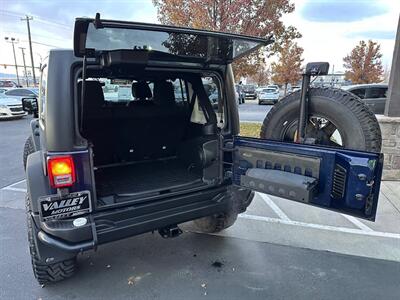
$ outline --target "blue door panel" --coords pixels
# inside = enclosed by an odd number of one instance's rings
[[[266,140],[241,137],[235,137],[233,144],[235,150],[233,156],[233,184],[268,193],[271,189],[271,194],[312,205],[317,206],[371,220],[375,220],[383,163],[383,155],[379,153],[373,153],[302,144],[288,143]],[[298,189],[301,184],[309,181],[310,177],[316,178],[316,185],[307,187],[310,195],[308,199],[295,196],[303,193]],[[290,177],[298,177],[299,185],[291,190],[285,185],[285,176]],[[282,186],[274,180],[270,181],[271,173],[280,175]],[[252,174],[264,174],[258,178],[251,178]],[[278,170],[283,172],[269,171],[271,170]],[[294,176],[288,173],[299,174]],[[253,172],[255,168],[258,172]]]

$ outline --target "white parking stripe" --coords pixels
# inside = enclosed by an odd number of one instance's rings
[[[286,221],[290,221],[289,217],[278,207],[268,195],[262,193],[258,193],[264,201],[279,217],[281,219]]]
[[[12,184],[7,186],[2,189],[4,189],[15,186],[16,185],[26,181],[24,178],[23,180],[21,180]]]
[[[355,217],[343,214],[340,214],[344,217],[349,221],[362,230],[371,232],[373,231],[375,231],[360,221],[356,218]]]
[[[11,191],[22,192],[26,193],[28,191],[25,189],[20,188],[16,188],[9,186],[7,187],[2,188],[2,190],[7,190]]]
[[[238,216],[243,219],[247,219],[261,221],[270,223],[274,223],[298,226],[308,228],[340,232],[347,233],[363,235],[381,237],[389,238],[400,239],[400,234],[384,232],[372,231],[366,231],[358,229],[349,228],[343,227],[339,227],[309,223],[306,223],[297,221],[293,221],[289,220],[289,221],[276,218],[272,218],[268,217],[244,214]]]

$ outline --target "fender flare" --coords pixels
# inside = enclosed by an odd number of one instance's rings
[[[48,178],[45,176],[44,171],[43,156],[42,151],[36,151],[28,156],[27,160],[26,173],[26,177],[27,191],[28,195],[31,200],[31,208],[33,213],[38,213],[39,209],[38,204],[38,198],[43,195],[51,194],[52,189],[49,184]]]

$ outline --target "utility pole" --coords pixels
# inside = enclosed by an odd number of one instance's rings
[[[33,56],[32,45],[30,29],[30,25],[29,21],[34,19],[32,18],[34,17],[28,17],[30,16],[26,15],[26,18],[21,18],[22,21],[26,21],[27,23],[28,37],[30,50],[31,62],[32,67],[32,71],[34,86],[36,86],[36,79],[35,74],[34,61]]]
[[[17,82],[18,86],[20,86],[20,84],[18,72],[17,60],[16,59],[15,48],[14,44],[19,42],[13,37],[5,37],[6,42],[8,42],[12,44],[13,53],[14,57],[15,66],[16,70]]]
[[[24,52],[25,48],[23,47],[18,47],[20,48],[22,52],[23,62],[25,77],[27,87],[29,87],[29,83],[27,71],[26,67],[25,58],[25,54]]]

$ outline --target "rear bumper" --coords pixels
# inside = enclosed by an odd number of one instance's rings
[[[41,222],[36,215],[35,221],[39,223],[37,237],[43,247],[49,248],[46,252],[52,249],[73,254],[94,248],[99,245],[121,239],[158,229],[171,225],[178,224],[188,221],[228,210],[231,204],[231,194],[225,185],[220,187],[168,199],[168,198],[152,203],[143,204],[139,206],[129,206],[124,208],[112,209],[100,212],[93,213],[91,217],[86,217],[88,223],[81,227],[74,227],[73,220],[65,220]],[[59,259],[53,256],[56,261],[64,258]]]
[[[274,104],[278,102],[278,99],[264,99],[266,98],[260,99],[259,97],[259,103],[261,104],[265,104],[263,103],[268,104]]]
[[[255,99],[257,98],[257,94],[256,93],[252,94],[254,93],[245,93],[244,97],[246,98],[250,98]]]

